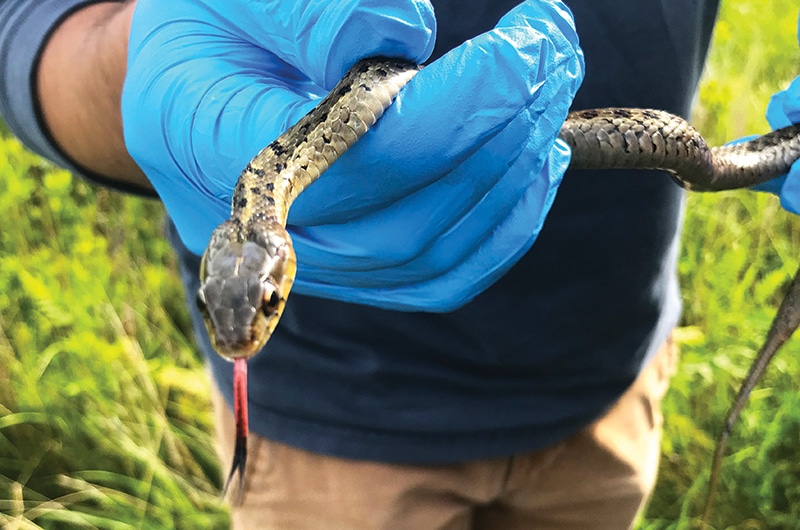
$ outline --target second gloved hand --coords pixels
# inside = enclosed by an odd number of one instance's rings
[[[770,124],[774,129],[788,126],[800,122],[800,77],[797,77],[787,89],[776,94],[772,98],[767,110],[767,117]],[[754,187],[756,190],[774,193],[780,197],[781,204],[786,210],[795,214],[800,214],[800,162],[796,162],[788,174]]]
[[[773,96],[767,110],[767,118],[771,126],[776,129],[800,123],[800,77],[797,77],[786,90],[779,92]],[[766,191],[779,195],[783,208],[795,214],[800,214],[800,161],[795,163],[788,174],[754,187],[757,191]],[[800,43],[800,18],[798,24],[798,39]]]

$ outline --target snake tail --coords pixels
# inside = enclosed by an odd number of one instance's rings
[[[236,505],[240,505],[244,494],[244,481],[247,458],[247,441],[249,428],[247,386],[247,359],[239,358],[234,361],[233,395],[234,401],[234,413],[236,426],[234,456],[231,467],[222,491],[223,498],[227,493],[234,476],[238,472],[238,487]]]
[[[748,187],[765,182],[788,172],[794,162],[800,158],[800,124],[782,128],[747,142],[711,148],[696,129],[681,117],[659,110],[623,108],[607,108],[576,111],[569,114],[559,135],[573,150],[571,169],[645,169],[662,170],[671,173],[680,185],[694,191],[719,191]]]
[[[800,270],[798,270],[790,284],[787,292],[783,299],[775,316],[763,345],[757,354],[742,384],[726,417],[720,436],[716,445],[706,499],[703,512],[703,520],[708,523],[713,507],[714,499],[721,472],[722,463],[727,447],[729,438],[738,419],[751,393],[765,372],[772,359],[783,345],[789,340],[800,324]]]

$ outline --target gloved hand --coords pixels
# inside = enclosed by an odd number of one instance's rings
[[[775,129],[788,126],[794,123],[800,123],[800,77],[797,77],[787,89],[776,94],[772,97],[767,109],[767,118],[771,126]],[[767,191],[775,194],[780,197],[781,204],[786,210],[795,214],[800,214],[800,162],[795,162],[788,174],[754,187],[757,191]]]
[[[787,89],[774,95],[771,99],[767,109],[767,119],[774,130],[800,122],[800,76],[798,76]],[[770,192],[779,196],[782,205],[786,210],[796,214],[800,214],[800,162],[796,162],[787,175],[779,177],[763,184],[753,187],[753,189]],[[798,19],[798,39],[800,43],[800,19]]]
[[[559,0],[526,1],[504,17],[492,31],[464,44],[418,73],[374,128],[296,201],[289,218],[299,264],[296,292],[398,309],[448,310],[467,302],[507,270],[534,242],[569,159],[568,148],[555,139],[584,71],[571,16]],[[156,187],[188,248],[201,254],[214,227],[228,216],[231,192],[240,172],[252,156],[305,113],[359,58],[380,55],[423,61],[432,49],[434,22],[430,5],[422,0],[344,0],[262,4],[229,0],[176,0],[167,3],[139,0],[131,28],[128,75],[123,95],[123,119],[128,149]]]

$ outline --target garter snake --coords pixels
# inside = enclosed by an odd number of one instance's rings
[[[196,296],[215,350],[224,357],[235,362],[237,437],[234,462],[227,482],[239,468],[241,490],[246,453],[246,360],[260,351],[276,328],[296,273],[296,261],[286,223],[291,202],[376,122],[402,88],[418,70],[416,66],[397,60],[371,59],[358,62],[320,103],[296,124],[258,153],[241,173],[233,193],[231,216],[214,231],[201,264],[201,286]],[[800,154],[800,125],[790,126],[739,145],[711,148],[685,119],[659,110],[612,108],[570,112],[559,135],[572,149],[571,169],[629,168],[666,170],[685,188],[698,191],[715,191],[752,186],[786,173]],[[765,342],[732,408],[718,446],[713,476],[718,476],[719,462],[732,427],[749,394],[777,350],[800,324],[800,275],[792,283]]]

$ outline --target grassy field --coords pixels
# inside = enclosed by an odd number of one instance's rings
[[[218,499],[219,467],[213,448],[205,372],[193,347],[183,296],[170,250],[161,236],[163,213],[159,204],[93,188],[26,152],[4,132],[0,137],[0,347],[0,529],[100,528],[105,529],[228,528],[226,508]],[[800,221],[782,211],[774,197],[748,192],[690,196],[680,268],[685,308],[681,330],[682,361],[665,404],[665,439],[660,480],[640,530],[697,528],[715,440],[727,408],[764,335],[785,286],[799,263]],[[800,341],[795,341],[778,357],[742,416],[726,458],[712,526],[717,529],[800,529]],[[768,129],[763,114],[768,97],[800,73],[800,57],[796,37],[798,10],[797,0],[729,0],[725,3],[696,114],[696,124],[715,143]]]

